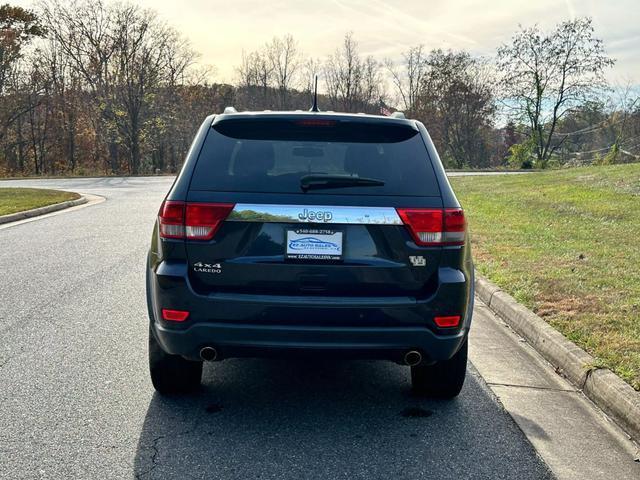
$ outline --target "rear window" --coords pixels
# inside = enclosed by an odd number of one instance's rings
[[[407,125],[326,120],[243,120],[225,120],[213,126],[206,139],[197,162],[190,189],[195,190],[270,193],[303,193],[300,180],[307,175],[337,175],[380,180],[385,185],[336,187],[313,190],[313,194],[420,196],[439,196],[439,190],[426,148],[418,131]]]

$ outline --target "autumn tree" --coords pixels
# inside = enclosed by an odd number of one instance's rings
[[[33,37],[40,37],[45,34],[45,30],[35,13],[18,6],[12,6],[8,4],[0,5],[0,95],[4,92],[5,83],[8,75],[12,67],[15,63],[22,55],[24,47]]]
[[[408,49],[398,58],[383,61],[362,52],[352,33],[346,34],[332,54],[323,59],[305,55],[291,35],[276,37],[241,56],[235,85],[212,82],[213,70],[199,63],[199,57],[186,38],[150,11],[127,0],[39,0],[35,12],[6,5],[0,6],[0,175],[60,174],[127,174],[178,171],[197,128],[204,117],[234,104],[239,110],[286,109],[309,109],[314,75],[320,75],[320,109],[350,112],[385,113],[396,108],[425,123],[447,167],[480,167],[506,164],[545,166],[550,158],[568,164],[633,161],[640,158],[640,106],[636,89],[628,89],[611,103],[599,93],[606,87],[602,74],[611,63],[587,18],[563,23],[550,33],[520,27],[511,44],[501,47],[495,65],[462,51],[426,50],[421,44]],[[496,95],[500,95],[507,115],[499,118],[496,113]],[[386,86],[392,87],[392,102],[387,95]]]
[[[119,147],[119,139],[114,124],[116,112],[115,98],[117,86],[113,81],[113,72],[116,68],[115,61],[117,34],[115,30],[115,16],[102,0],[69,3],[58,0],[49,0],[42,3],[42,17],[50,26],[51,36],[57,47],[71,64],[73,69],[81,76],[82,81],[81,88],[87,90],[94,108],[87,112],[94,131],[93,157],[97,161],[102,155],[103,147],[108,151],[108,168],[112,174],[120,170]]]
[[[24,54],[25,47],[35,38],[44,36],[46,31],[37,15],[33,12],[18,6],[12,6],[4,3],[0,8],[0,98],[8,94],[7,88],[15,76],[19,74],[16,70],[18,62]],[[30,108],[16,103],[15,90],[13,99],[4,98],[0,106],[0,140],[5,135],[6,129]]]
[[[44,3],[43,12],[57,45],[83,79],[83,87],[90,89],[95,104],[96,152],[100,150],[102,143],[106,144],[111,172],[119,171],[123,162],[121,158],[123,146],[127,172],[135,174],[139,173],[142,162],[142,144],[147,135],[147,129],[153,127],[152,117],[157,94],[161,88],[169,88],[181,79],[192,61],[193,53],[188,46],[176,32],[158,19],[154,13],[132,4],[105,4],[101,0],[93,1],[84,0],[70,4],[55,0]]]
[[[487,166],[489,162],[489,145],[495,111],[495,100],[492,85],[493,81],[489,66],[485,60],[473,57],[466,51],[445,51],[438,49],[426,53],[423,46],[417,45],[403,53],[400,61],[396,63],[389,59],[385,61],[386,70],[393,85],[398,106],[410,117],[419,119],[425,123],[434,141],[446,163],[457,168],[465,166]]]
[[[448,162],[457,168],[468,166],[482,166],[487,164],[488,158],[486,135],[492,124],[495,106],[491,83],[490,72],[483,60],[472,57],[467,51],[444,51],[439,49],[431,51],[426,60],[427,68],[422,80],[422,89],[418,99],[420,107],[418,111],[424,114],[430,127],[434,130],[437,145],[443,150],[443,155]]]

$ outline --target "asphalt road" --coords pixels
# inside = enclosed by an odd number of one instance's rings
[[[304,362],[233,360],[205,366],[203,391],[187,397],[165,398],[155,394],[148,377],[146,358],[147,322],[144,289],[144,262],[156,210],[173,179],[155,178],[112,178],[2,182],[0,186],[18,185],[61,188],[106,197],[105,202],[0,230],[0,478],[89,478],[344,479],[536,479],[553,478],[547,467],[472,366],[462,393],[454,402],[429,401],[411,397],[408,368],[382,362]]]

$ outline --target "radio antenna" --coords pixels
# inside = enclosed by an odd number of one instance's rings
[[[318,95],[317,89],[318,89],[318,74],[314,75],[314,89],[313,100],[313,104],[310,110],[310,112],[319,112],[317,95]]]

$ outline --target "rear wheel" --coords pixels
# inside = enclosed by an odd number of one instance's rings
[[[150,374],[153,386],[159,393],[164,394],[181,393],[196,390],[200,385],[203,366],[203,362],[199,361],[190,361],[183,358],[181,356],[168,354],[162,349],[150,328],[149,331],[149,362]]]
[[[413,390],[417,395],[439,398],[455,398],[460,392],[464,382],[466,372],[468,345],[468,339],[466,339],[459,350],[451,359],[427,366],[422,365],[411,367],[411,377]]]

